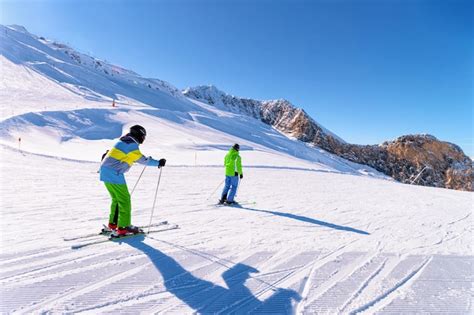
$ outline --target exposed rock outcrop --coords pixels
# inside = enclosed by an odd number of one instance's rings
[[[473,183],[474,177],[471,159],[465,155],[459,147],[453,144],[441,141],[430,135],[408,135],[397,138],[395,141],[385,142],[380,145],[364,146],[347,144],[339,146],[333,153],[355,162],[369,165],[403,183],[412,183],[427,186],[442,187],[460,190],[473,191]]]
[[[316,145],[328,151],[351,161],[370,166],[404,183],[447,188],[461,190],[473,191],[474,174],[471,159],[465,155],[459,147],[453,144],[441,141],[430,135],[406,135],[389,142],[385,142],[379,145],[362,145],[348,144],[331,132],[323,127],[314,120],[303,110],[294,106],[289,102],[285,100],[259,101],[250,99],[244,99],[229,95],[211,86],[201,86],[194,88],[188,88],[183,92],[186,96],[218,107],[222,106],[231,111],[245,114],[256,118],[274,127],[278,130],[298,140]]]

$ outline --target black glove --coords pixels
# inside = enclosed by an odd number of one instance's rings
[[[244,178],[243,177],[243,174],[240,174],[240,179]]]
[[[166,163],[166,159],[162,158],[164,159],[161,159],[157,162],[159,163],[158,166],[159,168],[164,167]]]

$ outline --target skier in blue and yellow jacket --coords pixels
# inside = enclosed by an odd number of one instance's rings
[[[112,201],[110,211],[108,228],[116,231],[117,236],[137,233],[141,231],[131,224],[131,200],[124,174],[128,171],[135,162],[149,166],[162,167],[166,164],[166,159],[155,160],[150,157],[146,157],[139,151],[139,144],[143,143],[146,137],[146,129],[139,125],[135,125],[130,128],[130,132],[121,138],[105,155],[100,168],[100,179],[105,185],[111,197]]]

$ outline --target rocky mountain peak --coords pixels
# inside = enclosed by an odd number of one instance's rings
[[[462,190],[473,191],[474,176],[471,159],[465,155],[459,147],[451,143],[442,141],[431,135],[421,134],[423,135],[408,135],[402,136],[392,141],[385,142],[380,145],[369,145],[365,146],[359,145],[333,143],[327,150],[352,161],[371,166],[403,183],[414,184]]]
[[[444,187],[448,188],[473,191],[473,181],[472,160],[464,154],[458,145],[438,140],[435,136],[423,134],[425,135],[408,135],[400,137],[390,142],[386,142],[381,145],[388,153],[388,155],[400,161],[404,161],[406,165],[420,172],[418,180],[428,185],[431,184],[438,187]]]
[[[312,119],[303,109],[295,107],[291,102],[283,99],[262,101],[240,98],[229,95],[212,86],[186,89],[183,93],[189,97],[216,106],[222,106],[227,110],[246,114],[258,119],[265,123],[273,126],[283,133],[298,140],[318,146],[327,151],[354,162],[370,166],[404,183],[472,191],[474,178],[471,159],[465,155],[459,147],[451,143],[441,141],[431,135],[406,135],[379,145],[362,145],[348,144]]]
[[[309,142],[313,138],[316,133],[322,135],[336,138],[342,142],[344,141],[320,125],[309,116],[304,110],[293,105],[290,101],[283,99],[261,101],[252,99],[237,97],[226,93],[213,86],[200,86],[184,89],[183,94],[188,97],[229,111],[248,115],[262,121],[267,124],[271,125],[288,135],[302,141]]]
[[[216,87],[212,85],[200,85],[202,86],[190,87],[183,90],[183,94],[190,98],[197,100],[204,101],[211,105],[223,105],[228,102],[229,99],[232,99],[232,96],[229,95],[220,90]]]

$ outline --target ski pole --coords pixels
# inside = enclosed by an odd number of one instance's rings
[[[134,186],[130,194],[130,196],[132,195],[140,180],[147,166],[147,165],[146,163],[141,173]]]
[[[160,168],[160,172],[159,175],[156,189],[155,194],[152,210],[150,218],[150,222],[148,228],[147,234],[149,234],[153,216],[156,202],[158,190],[160,183],[161,176],[162,172],[162,168]]]
[[[216,188],[206,199],[207,200],[214,195],[214,194],[220,187],[224,182],[226,180],[224,179]]]
[[[243,178],[239,180],[238,183],[238,184],[235,196],[237,196],[241,185],[241,183],[243,179]]]

